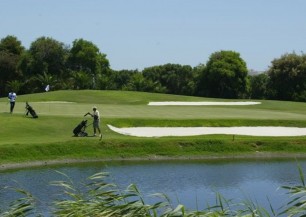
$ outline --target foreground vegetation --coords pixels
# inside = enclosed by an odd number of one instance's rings
[[[0,144],[0,164],[55,160],[67,161],[72,160],[101,160],[135,158],[153,159],[164,158],[206,158],[219,156],[236,157],[264,157],[273,154],[280,156],[289,154],[297,157],[306,155],[306,137],[258,137],[227,135],[216,135],[185,137],[139,138],[120,135],[109,130],[107,123],[119,127],[148,126],[285,126],[306,127],[306,104],[297,102],[263,101],[261,105],[227,107],[221,106],[148,106],[147,103],[151,101],[214,101],[222,99],[215,99],[135,92],[105,91],[55,91],[47,93],[24,95],[18,97],[14,114],[10,116],[6,97],[0,100],[1,135]],[[95,137],[72,137],[72,131],[81,120],[86,112],[90,111],[93,105],[97,105],[102,115],[102,127],[103,137],[101,141]],[[33,119],[24,115],[25,101],[29,101],[39,115],[39,119]],[[92,136],[92,126],[88,126],[87,131]]]
[[[301,185],[293,186],[280,186],[288,191],[289,201],[281,207],[274,208],[270,204],[270,210],[266,210],[250,200],[246,200],[238,202],[234,202],[217,193],[216,196],[216,203],[208,206],[202,210],[189,210],[182,204],[174,205],[166,195],[159,193],[153,194],[150,196],[157,198],[157,202],[150,204],[146,203],[144,196],[141,194],[136,185],[132,184],[128,186],[126,190],[123,191],[114,184],[106,181],[108,174],[103,172],[95,174],[88,178],[88,182],[81,188],[76,187],[70,179],[66,176],[64,181],[55,181],[51,184],[61,188],[63,193],[53,204],[53,216],[66,217],[66,216],[77,217],[89,216],[136,217],[205,217],[217,217],[221,216],[248,217],[293,216],[305,216],[306,210],[306,203],[305,198],[306,187],[303,174],[301,168],[299,167],[301,181]],[[37,201],[30,193],[20,189],[10,189],[19,193],[23,196],[17,200],[12,202],[10,207],[6,210],[0,210],[0,217],[35,216],[44,216],[35,209]]]

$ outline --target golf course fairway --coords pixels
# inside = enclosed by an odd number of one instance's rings
[[[4,168],[8,165],[30,165],[36,162],[49,163],[101,160],[143,159],[186,158],[253,157],[306,157],[306,136],[254,136],[230,134],[218,134],[187,136],[139,137],[120,134],[110,129],[107,124],[118,128],[153,127],[243,127],[279,127],[306,128],[306,103],[282,101],[258,100],[249,100],[254,103],[239,105],[241,101],[248,102],[248,100],[227,99],[219,99],[162,94],[138,92],[118,91],[78,90],[66,90],[24,95],[18,95],[13,115],[9,113],[9,106],[7,98],[0,98],[0,115],[1,121],[0,130],[1,134],[0,143],[0,167]],[[93,106],[97,106],[101,116],[101,127],[103,136],[101,140],[97,137],[93,137],[92,120],[89,116],[84,117],[84,113],[91,112]],[[73,137],[72,130],[83,120],[88,120],[89,125],[86,129],[89,137]],[[26,100],[33,107],[39,117],[35,119],[25,115],[25,104]],[[186,102],[187,105],[175,105],[149,106],[150,102]],[[215,104],[201,105],[188,105],[187,102],[215,102]],[[222,105],[222,102],[227,102],[232,105]]]

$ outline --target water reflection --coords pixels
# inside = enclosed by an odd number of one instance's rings
[[[52,181],[65,179],[62,175],[56,172],[57,170],[68,175],[73,182],[77,185],[86,181],[86,178],[98,172],[105,171],[110,172],[109,182],[115,182],[121,189],[125,189],[130,183],[135,183],[144,195],[160,192],[167,194],[175,204],[179,202],[191,209],[202,208],[206,207],[207,203],[212,205],[215,204],[215,193],[219,192],[226,198],[230,199],[243,200],[249,198],[263,206],[269,208],[267,196],[274,208],[278,208],[285,204],[287,197],[282,190],[276,190],[283,185],[293,185],[298,184],[300,180],[296,160],[275,160],[271,161],[263,160],[257,160],[255,161],[169,161],[147,162],[124,162],[85,164],[79,165],[48,167],[0,172],[0,187],[5,186],[17,186],[30,192],[39,199],[39,208],[45,216],[50,215],[50,202],[58,197],[59,189],[49,184]],[[0,208],[8,206],[8,202],[16,198],[16,194],[0,191]],[[306,160],[298,161],[305,170],[306,167]],[[146,197],[147,202],[153,202],[152,198]]]

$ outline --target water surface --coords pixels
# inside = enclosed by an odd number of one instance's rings
[[[157,201],[146,195],[160,192],[168,195],[174,204],[183,203],[188,209],[202,209],[208,206],[206,204],[215,205],[216,192],[221,193],[225,198],[237,201],[244,201],[249,199],[263,207],[269,209],[269,205],[268,198],[274,209],[278,209],[287,202],[288,198],[284,190],[278,188],[285,185],[295,185],[300,183],[298,168],[296,160],[264,160],[239,160],[234,161],[218,160],[207,161],[202,160],[182,161],[127,161],[117,162],[77,164],[73,165],[49,166],[38,168],[13,170],[0,172],[0,189],[5,186],[12,186],[24,189],[32,193],[38,199],[38,209],[46,216],[50,216],[51,210],[51,202],[58,198],[61,191],[58,187],[51,186],[50,182],[58,180],[65,180],[65,177],[56,171],[64,173],[78,186],[82,183],[86,182],[86,178],[96,173],[103,171],[110,173],[109,182],[116,183],[123,191],[131,183],[135,183],[145,197],[147,203],[152,203]],[[8,206],[9,202],[17,198],[17,194],[2,190],[0,193],[0,208],[4,208]],[[303,169],[306,169],[306,160],[299,160],[299,163]]]

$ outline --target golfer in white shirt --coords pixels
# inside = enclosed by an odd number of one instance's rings
[[[17,96],[15,92],[10,92],[8,96],[8,98],[10,102],[10,112],[12,115],[15,105],[15,103]]]

